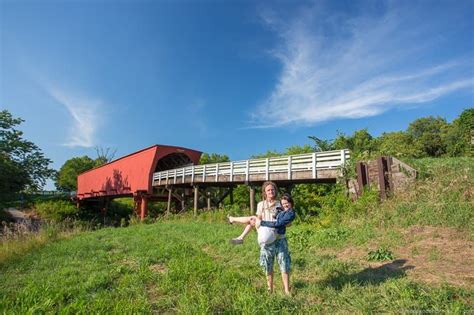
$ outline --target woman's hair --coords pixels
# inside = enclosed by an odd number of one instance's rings
[[[289,193],[284,193],[281,198],[281,200],[285,200],[292,205],[290,206],[293,207],[294,207],[294,203],[293,199]]]
[[[278,189],[275,183],[271,181],[267,181],[262,184],[262,200],[266,200],[266,196],[265,189],[268,185],[273,185],[273,186],[275,190],[275,200],[278,194]]]

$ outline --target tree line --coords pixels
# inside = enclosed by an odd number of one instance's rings
[[[354,131],[351,136],[338,131],[336,138],[330,140],[318,138],[317,136],[307,136],[314,142],[310,145],[288,147],[284,152],[270,151],[253,157],[269,157],[274,156],[345,149],[350,149],[352,157],[356,160],[367,159],[382,155],[386,155],[403,158],[444,157],[473,156],[474,132],[474,107],[465,110],[449,124],[444,118],[430,116],[417,119],[410,123],[405,131],[385,132],[377,137],[371,135],[367,128]]]

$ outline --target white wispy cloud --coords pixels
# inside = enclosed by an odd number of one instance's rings
[[[377,115],[395,107],[425,103],[458,90],[474,87],[472,59],[464,59],[460,57],[453,60],[432,59],[432,53],[443,40],[442,36],[434,36],[439,30],[436,25],[426,23],[421,26],[416,8],[410,11],[388,5],[382,14],[365,13],[361,16],[349,16],[343,13],[329,14],[323,5],[319,2],[310,7],[300,11],[291,18],[286,18],[272,11],[263,11],[261,20],[280,37],[280,45],[272,50],[271,54],[281,63],[282,69],[276,85],[269,95],[251,114],[251,125],[258,128],[282,126],[292,123],[307,125],[334,119],[347,118],[359,118]]]
[[[93,100],[86,98],[77,96],[55,87],[48,87],[48,92],[55,100],[66,108],[71,116],[73,122],[68,131],[68,138],[64,144],[65,146],[74,147],[93,147],[95,144],[96,133],[100,122],[99,118],[102,102],[98,100]]]

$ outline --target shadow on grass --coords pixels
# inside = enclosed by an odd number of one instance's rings
[[[296,258],[292,260],[292,263],[296,268],[303,269],[306,267],[307,263],[305,259],[301,258]]]
[[[374,268],[369,267],[357,273],[352,274],[340,273],[333,276],[324,281],[323,285],[332,287],[338,290],[345,286],[344,285],[349,283],[363,286],[372,285],[377,285],[391,279],[401,278],[406,276],[406,271],[413,269],[416,267],[409,265],[404,266],[407,261],[406,259],[398,259],[388,263],[384,264],[378,267]]]

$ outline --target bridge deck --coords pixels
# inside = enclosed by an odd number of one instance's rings
[[[341,168],[349,157],[349,150],[343,150],[318,152],[280,157],[265,158],[201,165],[190,166],[153,173],[153,186],[160,187],[172,185],[175,186],[184,186],[204,184],[211,185],[233,184],[243,183],[262,182],[268,180],[279,182],[302,182],[335,181],[341,174]]]

